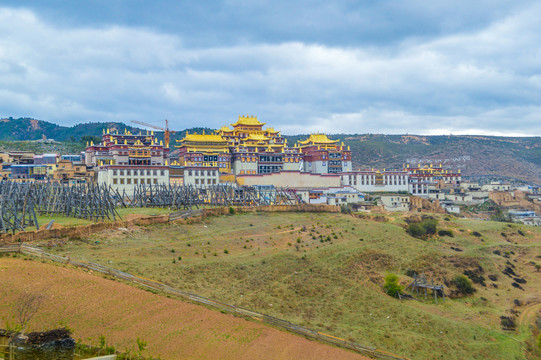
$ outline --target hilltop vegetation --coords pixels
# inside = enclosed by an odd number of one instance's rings
[[[16,149],[19,147],[24,147],[41,146],[39,145],[28,145],[28,141],[40,140],[44,137],[48,139],[53,139],[58,142],[64,142],[74,144],[81,150],[86,146],[86,142],[91,136],[96,140],[100,141],[104,130],[108,129],[114,129],[122,133],[126,130],[136,134],[144,129],[116,122],[91,122],[82,124],[78,124],[71,127],[62,126],[41,120],[26,118],[8,118],[0,119],[0,135],[1,145],[10,149]],[[174,133],[171,137],[173,144],[175,139],[182,139],[187,131],[194,132],[211,131],[211,129],[199,127],[195,127]],[[157,138],[163,140],[163,131],[156,131]],[[162,126],[164,124],[154,123],[158,126]]]
[[[432,234],[422,239],[415,238],[406,233],[407,223],[401,216],[361,218],[340,214],[241,214],[211,218],[190,224],[158,225],[97,233],[79,241],[73,240],[42,243],[56,253],[108,265],[133,274],[161,281],[177,288],[278,317],[327,333],[415,359],[427,359],[444,353],[447,359],[525,359],[524,346],[532,352],[530,334],[528,324],[535,319],[518,315],[541,298],[541,280],[534,265],[541,262],[541,230],[518,225],[453,218],[436,217],[438,230],[452,232],[454,236]],[[446,284],[446,295],[453,297],[436,305],[431,298],[405,301],[396,299],[386,294],[383,287],[387,273],[397,274],[401,286],[411,283],[413,273],[424,273],[437,284]],[[462,283],[456,281],[458,275],[465,275],[475,290],[473,295],[464,294]],[[510,327],[512,340],[507,334]]]

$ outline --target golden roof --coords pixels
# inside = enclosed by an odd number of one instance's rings
[[[230,124],[234,127],[240,125],[262,126],[266,124],[264,123],[262,123],[257,120],[257,116],[251,116],[247,115],[245,116],[239,116],[238,121],[234,124]]]
[[[204,134],[186,134],[185,139],[181,140],[182,142],[186,141],[195,142],[218,142],[225,143],[228,141],[221,136],[222,135]]]
[[[277,133],[281,132],[273,129],[275,128],[269,127],[266,129],[264,130],[270,133]]]
[[[261,141],[267,141],[271,139],[262,134],[250,134],[246,140]]]
[[[219,130],[219,131],[228,132],[233,132],[234,130],[229,128],[229,127],[226,126],[222,126]]]
[[[327,137],[327,135],[323,134],[311,134],[309,138],[307,140],[303,141],[298,141],[299,143],[303,145],[312,144],[334,144],[340,141],[338,140],[332,140]]]

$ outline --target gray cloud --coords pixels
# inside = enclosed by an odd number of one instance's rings
[[[261,120],[287,133],[305,133],[312,131],[355,133],[468,133],[541,135],[539,104],[541,95],[539,24],[535,17],[541,10],[540,5],[530,5],[503,17],[504,4],[485,14],[482,6],[474,7],[466,20],[459,20],[465,11],[450,3],[407,9],[395,3],[384,2],[389,13],[411,12],[413,17],[432,18],[444,11],[452,12],[440,28],[423,37],[414,31],[408,39],[398,36],[391,42],[348,45],[308,41],[274,41],[272,35],[267,42],[239,41],[233,44],[195,46],[187,34],[179,34],[143,27],[113,25],[58,26],[42,19],[35,11],[0,7],[0,105],[7,116],[29,116],[65,124],[89,121],[128,121],[133,119],[158,122],[167,117],[177,129],[195,126],[217,127],[233,122],[237,115],[247,113],[258,115]],[[302,26],[315,28],[325,13],[345,18],[344,22],[366,21],[352,3],[315,7]],[[250,13],[260,6],[233,1],[228,6],[243,4],[243,11]],[[406,21],[398,16],[388,15],[387,21]],[[331,26],[331,22],[321,20],[321,27]],[[285,10],[278,6],[276,12],[282,14]],[[294,33],[302,38],[302,31]]]

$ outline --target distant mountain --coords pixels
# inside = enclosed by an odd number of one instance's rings
[[[328,136],[332,139],[339,139],[352,150],[353,170],[366,169],[401,169],[408,163],[415,166],[419,164],[424,165],[442,166],[446,168],[455,170],[460,169],[464,176],[493,176],[519,180],[531,183],[541,184],[541,137],[504,137],[464,135],[460,136],[429,136],[407,135],[355,134],[335,134]],[[289,144],[293,144],[300,139],[306,139],[308,135],[286,136]]]
[[[406,163],[440,166],[455,169],[461,169],[463,175],[479,176],[490,175],[513,178],[541,185],[541,137],[505,137],[483,136],[421,136],[415,135],[335,134],[329,136],[344,142],[352,151],[354,169],[400,169]],[[44,121],[27,118],[7,118],[0,120],[0,140],[20,141],[25,140],[53,139],[57,141],[79,143],[80,149],[84,148],[84,137],[92,136],[101,137],[103,130],[109,128],[124,132],[124,128],[133,133],[145,130],[120,123],[89,123],[66,127]],[[212,132],[210,128],[192,128],[177,132],[171,136],[173,146],[175,139],[182,139],[187,131]],[[298,135],[286,137],[291,146],[300,139],[306,139],[308,135]],[[163,132],[157,131],[156,134],[159,139],[163,139]]]
[[[541,137],[504,137],[464,135],[460,136],[427,136],[405,135],[383,135],[366,134],[362,135],[335,135],[331,138],[344,140],[345,145],[349,145],[352,152],[353,162],[355,169],[361,168],[398,169],[408,163],[413,165],[417,164],[439,166],[455,169],[461,169],[463,175],[469,175],[474,176],[487,175],[501,176],[541,184]]]
[[[41,120],[26,118],[21,118],[15,119],[10,117],[8,118],[0,119],[0,140],[17,141],[39,140],[44,138],[51,139],[62,142],[79,142],[84,141],[84,137],[92,136],[101,138],[104,130],[108,129],[115,129],[122,133],[126,130],[136,134],[140,131],[146,131],[146,129],[131,126],[121,123],[115,122],[78,124],[71,127],[62,126]],[[171,140],[180,139],[184,136],[186,131],[213,131],[208,128],[191,128],[176,133],[171,136]],[[156,136],[160,139],[163,139],[163,131],[155,131]]]

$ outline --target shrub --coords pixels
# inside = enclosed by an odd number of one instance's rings
[[[482,234],[476,231],[472,232],[473,235],[477,237],[481,237],[482,235]]]
[[[421,222],[421,226],[425,229],[427,235],[431,235],[436,234],[437,230],[437,225],[438,221],[435,219],[426,219]]]
[[[234,215],[235,213],[235,209],[231,206],[229,206],[229,213],[230,215]]]
[[[389,273],[385,276],[385,280],[384,289],[387,294],[393,297],[398,298],[403,288],[398,282],[398,276],[395,274]]]
[[[225,248],[223,252],[226,254],[227,254],[230,252],[226,249]]]
[[[466,276],[462,275],[458,275],[453,278],[453,283],[457,288],[460,293],[465,295],[472,294],[476,291],[475,290],[472,285],[472,283]]]
[[[438,233],[439,236],[445,236],[454,237],[454,233],[450,230],[439,230]]]
[[[408,226],[407,230],[408,234],[409,234],[414,237],[419,238],[420,238],[426,235],[426,230],[419,224],[421,223],[412,223]]]

